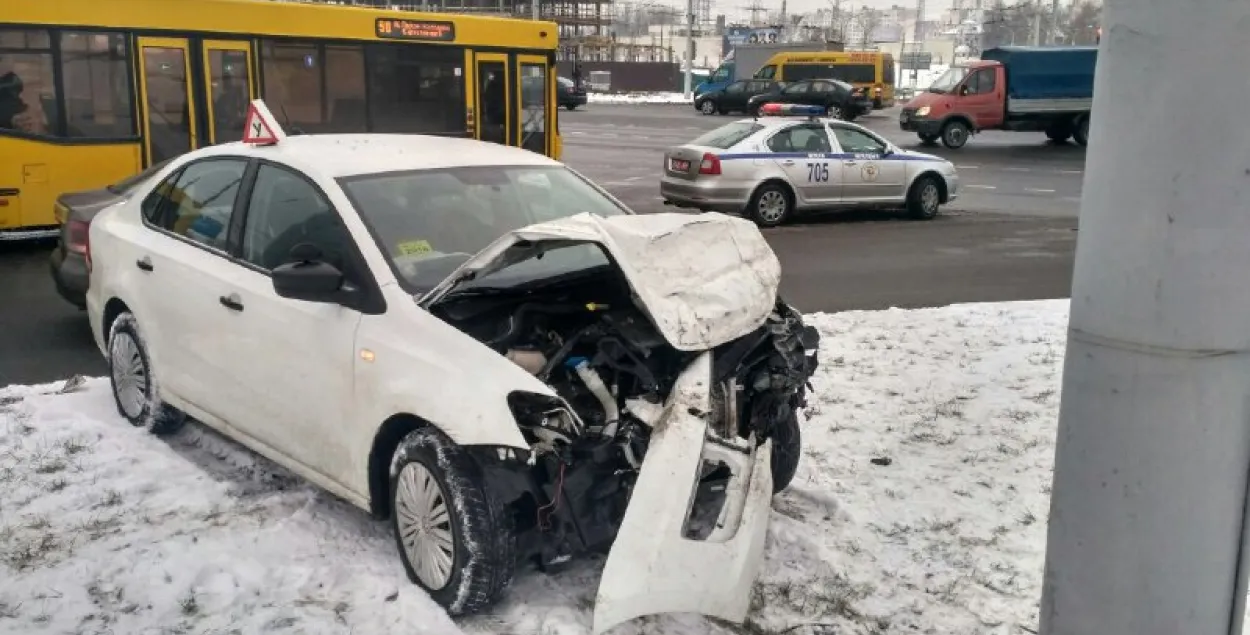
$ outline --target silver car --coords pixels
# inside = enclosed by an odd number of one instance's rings
[[[900,149],[866,128],[852,123],[824,117],[764,116],[732,122],[702,135],[687,144],[671,148],[664,154],[664,172],[660,188],[666,205],[729,213],[744,213],[762,227],[777,226],[797,212],[848,207],[905,208],[914,219],[930,219],[937,215],[940,206],[956,199],[959,187],[955,165],[941,157]]]

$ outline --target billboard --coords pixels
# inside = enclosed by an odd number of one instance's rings
[[[781,41],[781,27],[764,27],[730,26],[725,28],[725,32],[722,38],[722,57],[728,56],[738,44],[755,44],[776,43]]]

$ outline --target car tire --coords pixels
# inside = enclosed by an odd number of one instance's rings
[[[958,120],[953,120],[948,122],[943,126],[941,134],[941,140],[944,146],[951,149],[959,149],[965,145],[970,135],[970,129],[968,125],[962,121]]]
[[[160,435],[173,433],[184,425],[186,414],[161,401],[146,344],[133,313],[123,312],[113,321],[108,334],[108,357],[110,382],[116,407],[120,415],[135,426],[145,428],[152,433]]]
[[[773,429],[771,436],[772,444],[770,455],[771,461],[771,471],[773,483],[773,494],[779,493],[788,487],[796,474],[801,457],[801,434],[797,412],[794,408],[786,408],[786,414],[781,420],[774,422]]]
[[[492,496],[480,467],[466,451],[435,428],[422,428],[409,433],[400,443],[391,463],[390,494],[392,524],[400,557],[409,579],[424,590],[451,615],[473,614],[495,602],[511,583],[516,567],[516,541],[513,515]],[[436,561],[445,562],[441,568]]]
[[[566,106],[567,110],[572,111],[576,110],[578,106],[575,104],[567,104]]]
[[[941,193],[940,185],[936,176],[930,174],[922,176],[913,183],[908,193],[906,204],[908,213],[911,218],[919,220],[930,220],[937,216],[940,207]]]
[[[1080,117],[1076,123],[1073,134],[1074,141],[1082,147],[1087,147],[1088,143],[1088,133],[1090,116],[1085,115]]]
[[[710,100],[704,100],[699,105],[700,112],[704,115],[712,115],[717,113],[718,109],[716,105]]]
[[[794,198],[786,187],[778,183],[766,183],[757,189],[751,197],[748,207],[748,213],[751,219],[760,227],[775,227],[788,220],[794,205]]]
[[[826,113],[828,117],[841,120],[847,120],[844,109],[838,105],[832,105],[827,108]]]

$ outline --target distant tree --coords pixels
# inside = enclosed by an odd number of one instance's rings
[[[882,17],[879,11],[864,6],[858,13],[855,18],[863,33],[862,38],[862,48],[867,49],[873,44],[873,39],[876,29],[882,24]]]
[[[1061,30],[1065,41],[1074,45],[1094,45],[1098,43],[1098,29],[1101,23],[1102,5],[1099,0],[1081,0],[1073,4],[1066,18],[1066,24],[1061,23]]]

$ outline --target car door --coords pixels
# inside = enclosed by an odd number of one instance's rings
[[[972,72],[959,90],[961,95],[959,102],[961,109],[972,116],[978,129],[991,128],[1000,125],[1003,115],[1004,102],[1001,95],[1002,87],[997,84],[997,68],[984,68]]]
[[[212,416],[223,415],[218,398],[233,380],[229,361],[223,358],[220,344],[231,336],[230,325],[219,313],[217,280],[231,269],[228,236],[248,162],[245,158],[220,156],[191,161],[170,175],[145,198],[141,205],[144,224],[152,233],[136,252],[134,264],[145,280],[141,290],[144,314],[136,314],[145,338],[151,341],[152,365],[160,375],[163,393],[171,393],[173,404],[186,409],[199,409]]]
[[[721,109],[725,111],[736,110],[744,110],[746,107],[746,101],[748,96],[747,89],[748,80],[737,80],[726,86],[718,101]]]
[[[848,202],[879,202],[900,201],[905,198],[906,174],[907,161],[899,159],[891,159],[887,152],[889,145],[885,141],[858,128],[848,125],[830,122],[829,126],[838,146],[841,168],[842,197]]]
[[[836,159],[831,159],[832,146],[825,125],[816,121],[792,124],[776,132],[764,144],[775,155],[771,158],[797,192],[799,206],[821,206],[836,200],[841,194],[841,173]]]
[[[279,297],[272,286],[271,270],[290,261],[291,250],[298,244],[312,244],[355,285],[367,275],[338,211],[315,183],[297,170],[274,163],[262,162],[257,166],[253,188],[246,195],[246,212],[238,247],[236,273],[227,282],[215,311],[218,319],[232,323],[230,338],[224,340],[238,392],[230,402],[231,419],[247,435],[309,469],[338,482],[349,482],[353,457],[343,442],[342,427],[352,420],[354,392],[355,337],[363,315],[359,311],[336,304],[298,301]]]

